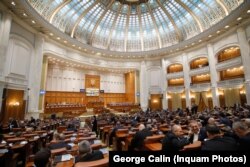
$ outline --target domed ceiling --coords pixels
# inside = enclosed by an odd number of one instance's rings
[[[244,0],[28,0],[29,4],[45,19],[51,24],[62,32],[79,41],[90,46],[110,51],[125,52],[138,52],[155,50],[169,47],[192,38],[203,32],[222,20],[239,6]]]

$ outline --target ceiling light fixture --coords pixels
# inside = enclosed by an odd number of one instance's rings
[[[36,23],[33,19],[32,22],[34,25]]]
[[[16,5],[14,1],[11,2],[11,3],[14,7]]]
[[[229,25],[228,25],[224,27],[227,28],[225,29],[229,28]]]
[[[236,21],[239,21],[243,18],[240,17],[236,19],[238,20]]]
[[[27,14],[25,13],[22,14],[24,15],[22,16],[27,17]]]
[[[217,33],[218,34],[221,32],[218,30]]]

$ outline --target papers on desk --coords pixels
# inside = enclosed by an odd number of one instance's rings
[[[101,144],[101,140],[94,140],[94,144]]]
[[[0,154],[4,154],[8,152],[8,149],[0,149]]]
[[[34,139],[39,139],[39,136],[34,136]]]
[[[72,148],[73,147],[76,145],[74,143],[68,143],[68,146],[69,144]]]
[[[56,163],[70,160],[72,157],[72,155],[70,154],[67,154],[63,155],[55,156],[54,163]]]
[[[71,137],[70,140],[72,141],[76,140],[76,137]]]
[[[24,145],[28,143],[27,141],[23,141],[19,143],[22,145]]]
[[[104,154],[105,154],[109,153],[108,148],[101,148],[103,149],[98,149]]]
[[[70,154],[64,154],[66,155],[62,155],[61,161],[67,161],[71,159],[72,157],[72,155]]]

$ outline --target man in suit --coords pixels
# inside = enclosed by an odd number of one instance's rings
[[[105,158],[104,157],[101,151],[98,150],[92,151],[92,149],[90,145],[89,141],[85,140],[79,143],[79,155],[76,157],[75,162],[75,163],[80,162],[93,161],[101,159]]]
[[[235,133],[239,138],[238,143],[239,141],[239,150],[242,151],[250,151],[250,130],[247,125],[243,122],[239,121],[233,123],[233,129]]]
[[[56,136],[58,137],[55,138],[55,142],[54,142],[47,147],[50,149],[50,150],[64,148],[64,147],[69,150],[70,148],[71,150],[71,146],[67,144],[64,140],[65,140],[65,138],[64,134],[60,134]]]
[[[34,157],[34,161],[35,167],[47,167],[51,166],[50,161],[50,159],[51,153],[49,149],[46,149],[42,150],[36,153]]]
[[[183,137],[183,133],[182,129],[180,125],[173,125],[171,132],[167,133],[165,137],[162,142],[162,151],[171,152],[176,152],[182,150],[184,146],[189,144],[190,143],[188,139]]]
[[[220,132],[220,128],[214,124],[210,124],[206,126],[206,130],[208,138],[204,141],[202,145],[201,150],[206,151],[236,151],[238,148],[237,142],[231,137],[223,136],[222,135]]]
[[[143,149],[144,143],[144,139],[148,136],[152,136],[153,134],[150,130],[149,128],[145,128],[145,125],[144,124],[140,124],[139,126],[139,130],[135,135],[131,141],[131,144],[129,149],[131,150],[135,150],[138,151]]]
[[[194,121],[191,121],[189,125],[191,130],[189,133],[189,139],[190,143],[193,143],[197,141],[202,141],[207,137],[206,132],[207,131],[203,128],[199,126],[197,121],[193,120]]]

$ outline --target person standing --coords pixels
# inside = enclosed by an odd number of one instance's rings
[[[93,117],[92,128],[92,132],[96,132],[96,136],[98,134],[97,131],[97,121],[96,116]]]

